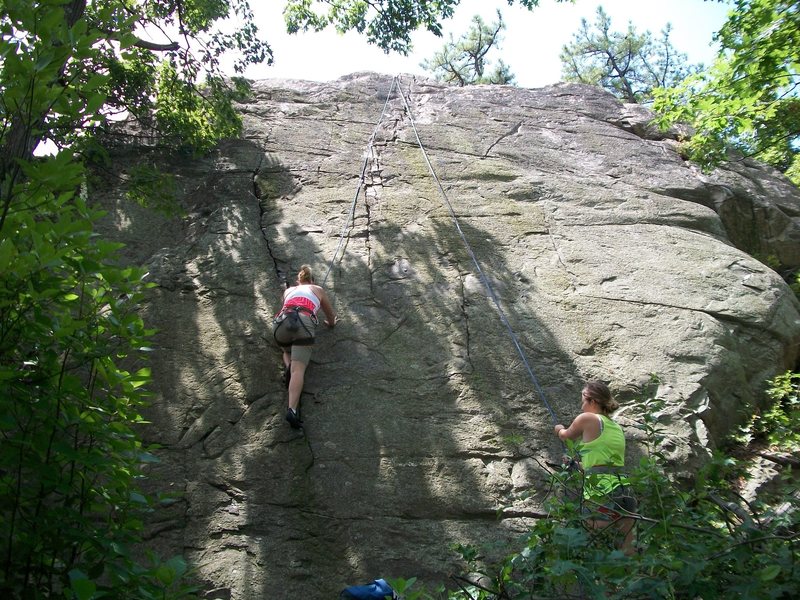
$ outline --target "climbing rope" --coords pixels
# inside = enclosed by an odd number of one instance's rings
[[[438,188],[458,232],[489,296],[492,300],[502,322],[505,326],[512,341],[544,406],[548,410],[554,425],[559,422],[523,350],[515,333],[502,309],[498,298],[489,280],[486,276],[461,228],[460,224],[450,201],[434,169],[419,135],[410,107],[398,76],[393,77],[381,114],[368,142],[357,188],[352,201],[348,218],[343,226],[338,244],[322,282],[324,286],[342,247],[347,229],[354,217],[355,209],[358,197],[365,182],[365,174],[375,137],[382,122],[392,93],[397,86],[417,141],[428,168]]]
[[[343,226],[338,244],[330,263],[321,285],[324,286],[336,260],[344,240],[347,228],[353,219],[356,205],[359,194],[365,183],[365,174],[375,138],[379,128],[382,123],[392,93],[398,81],[398,77],[396,75],[392,80],[390,88],[386,95],[386,99],[379,119],[368,141],[358,185],[353,198],[348,218]]]
[[[554,427],[558,422],[557,418],[545,395],[533,370],[529,363],[514,331],[501,307],[498,299],[490,282],[484,273],[468,241],[461,228],[460,224],[450,201],[430,161],[426,150],[420,138],[411,109],[406,99],[401,82],[397,80],[397,85],[418,144],[430,172],[448,209],[457,230],[488,293],[494,304],[502,322],[506,327],[514,345],[544,405],[550,414]]]

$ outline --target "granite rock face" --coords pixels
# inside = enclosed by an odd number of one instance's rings
[[[207,158],[189,159],[145,147],[111,149],[119,179],[108,179],[95,194],[110,210],[105,233],[125,242],[128,261],[146,265],[155,287],[146,308],[148,324],[158,329],[152,366],[155,382],[146,437],[165,446],[150,481],[158,490],[179,492],[178,501],[154,515],[151,539],[163,553],[185,553],[214,598],[334,598],[342,587],[382,576],[444,581],[455,560],[447,545],[505,540],[539,516],[548,485],[545,461],[559,461],[563,450],[551,431],[555,422],[567,423],[578,413],[583,380],[596,377],[610,382],[622,403],[631,459],[638,455],[640,390],[657,374],[668,453],[678,473],[690,471],[758,403],[767,378],[796,365],[800,335],[800,305],[778,274],[758,260],[773,256],[786,268],[800,265],[800,192],[776,172],[747,160],[705,175],[680,157],[674,136],[654,131],[644,108],[624,105],[601,90],[576,84],[529,90],[497,85],[455,88],[409,78],[360,73],[329,83],[276,80],[255,82],[253,97],[239,106],[245,122],[244,138],[226,142]],[[288,427],[280,356],[270,333],[283,288],[304,262],[313,266],[342,319],[334,330],[320,330],[302,396],[303,431]],[[133,165],[151,162],[174,175],[185,216],[169,219],[124,202],[125,175]]]

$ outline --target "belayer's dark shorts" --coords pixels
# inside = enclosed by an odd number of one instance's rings
[[[584,505],[584,514],[597,520],[608,521],[615,521],[628,516],[632,513],[636,512],[638,504],[629,487],[625,485],[620,485],[615,488],[608,497],[608,501],[602,505],[598,506],[588,506]]]

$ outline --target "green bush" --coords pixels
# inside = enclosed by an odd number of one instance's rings
[[[269,47],[258,39],[248,3],[207,1],[180,3],[3,0],[0,18],[0,313],[0,592],[3,598],[172,598],[190,593],[182,584],[187,565],[181,558],[135,560],[143,524],[152,502],[137,490],[142,464],[155,459],[136,436],[150,375],[144,359],[149,333],[137,313],[145,288],[142,271],[118,265],[118,245],[101,239],[93,230],[98,216],[80,192],[86,185],[84,164],[90,157],[101,158],[103,142],[92,143],[92,136],[108,130],[123,113],[144,133],[188,152],[202,151],[240,130],[241,121],[230,101],[247,93],[246,81],[238,79],[231,91],[219,69],[221,55],[233,50],[237,70],[270,57]],[[144,168],[132,173],[128,194],[146,206],[164,210],[174,208],[175,185],[169,176]],[[179,44],[153,44],[137,38],[138,32],[161,28],[179,20],[183,24]],[[217,30],[218,24],[234,13],[243,20],[232,34]],[[202,38],[205,52],[188,51]],[[37,159],[36,149],[56,154]]]
[[[64,153],[26,165],[26,181],[17,185],[0,231],[0,436],[0,530],[2,534],[0,585],[4,598],[42,598],[56,596],[85,599],[105,594],[117,598],[162,598],[168,589],[180,590],[179,576],[186,570],[179,559],[142,566],[131,558],[131,546],[139,541],[143,518],[151,502],[135,488],[142,464],[156,460],[135,434],[150,375],[144,361],[148,332],[136,310],[146,288],[140,270],[116,265],[119,245],[101,240],[93,232],[93,222],[100,216],[77,194],[83,170]]]
[[[770,382],[767,391],[768,402],[765,407],[754,415],[748,422],[734,437],[734,441],[740,443],[749,443],[753,442],[770,446],[775,446],[786,452],[796,452],[800,447],[800,373],[788,371],[776,377]]]

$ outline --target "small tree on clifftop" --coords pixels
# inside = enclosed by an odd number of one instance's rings
[[[592,26],[583,18],[580,31],[574,35],[573,42],[563,47],[561,52],[562,72],[565,80],[600,86],[627,102],[636,103],[652,102],[654,89],[676,85],[700,68],[687,64],[687,57],[674,48],[670,40],[671,27],[668,23],[658,39],[654,39],[649,31],[639,34],[630,22],[625,33],[611,31],[611,18],[598,6],[596,22]]]
[[[423,61],[420,66],[432,73],[438,81],[463,86],[477,84],[513,84],[515,77],[510,71],[509,67],[499,59],[492,70],[486,58],[492,49],[498,49],[502,38],[502,32],[505,28],[501,14],[498,10],[498,21],[487,25],[478,14],[474,16],[470,30],[455,42],[451,36],[449,42],[429,60]]]
[[[694,134],[685,146],[688,156],[709,169],[729,157],[729,149],[736,148],[745,156],[755,157],[782,170],[796,185],[800,185],[800,45],[800,4],[795,0],[737,0],[725,24],[716,37],[721,46],[718,58],[709,70],[687,80],[678,87],[659,91],[654,108],[663,115],[662,124],[666,126],[676,122],[688,122],[693,126]]]

